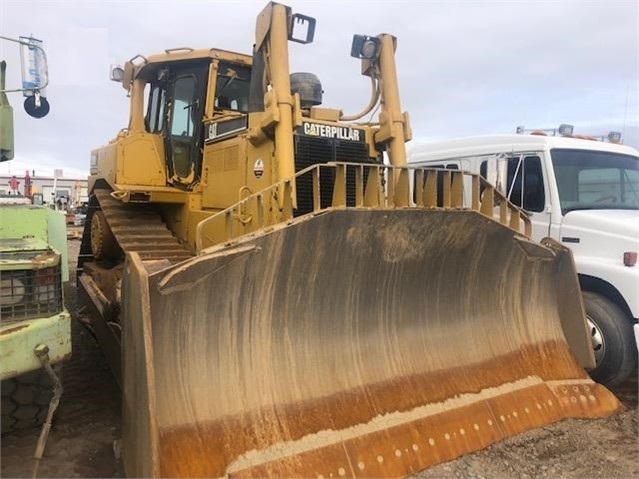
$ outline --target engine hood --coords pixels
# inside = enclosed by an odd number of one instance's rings
[[[604,210],[578,210],[569,212],[564,216],[562,230],[562,235],[579,233],[592,234],[603,237],[608,236],[627,239],[635,242],[639,241],[639,210],[614,210],[606,209]]]

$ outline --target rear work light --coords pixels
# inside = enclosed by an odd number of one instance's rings
[[[636,265],[637,261],[638,253],[636,252],[624,252],[623,258],[623,262],[625,266],[631,267]]]

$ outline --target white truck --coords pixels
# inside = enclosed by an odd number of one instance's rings
[[[572,250],[579,278],[597,366],[589,372],[593,379],[611,387],[621,382],[633,372],[637,364],[637,346],[633,331],[638,332],[639,304],[639,267],[636,260],[639,247],[639,154],[636,149],[620,144],[617,136],[609,136],[614,141],[598,141],[594,138],[576,137],[571,134],[549,135],[544,131],[536,130],[531,134],[492,135],[462,138],[414,145],[409,154],[409,165],[465,170],[481,174],[530,215],[534,241],[550,236]],[[562,125],[561,132],[569,129]]]

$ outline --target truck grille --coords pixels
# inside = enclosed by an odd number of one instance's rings
[[[43,317],[48,317],[63,311],[63,304],[60,265],[42,269],[9,271],[3,271],[0,280],[0,323]]]
[[[303,136],[295,135],[295,168],[296,172],[315,164],[324,164],[329,162],[338,161],[356,163],[372,163],[376,161],[368,156],[368,148],[366,143],[334,139]],[[313,207],[312,175],[304,175],[296,180],[297,203],[298,207],[295,213],[295,217],[311,212]],[[321,208],[331,207],[334,177],[332,169],[322,171],[320,176]],[[355,206],[355,169],[349,168],[346,175],[347,193],[347,206]]]

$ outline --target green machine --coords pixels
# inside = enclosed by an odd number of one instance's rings
[[[0,197],[0,375],[2,394],[2,435],[9,433],[16,429],[43,425],[35,454],[36,458],[41,458],[54,414],[62,394],[62,385],[59,374],[61,363],[71,355],[71,319],[63,303],[63,283],[68,280],[67,234],[64,214],[45,207],[31,204],[31,199],[19,196]],[[11,160],[14,156],[13,115],[6,93],[20,91],[25,94],[25,110],[33,117],[40,118],[48,113],[48,104],[43,94],[47,81],[46,57],[39,40],[22,37],[18,40],[0,37],[19,44],[22,58],[23,88],[10,90],[5,85],[6,63],[2,60],[0,75],[0,137],[1,161]]]

